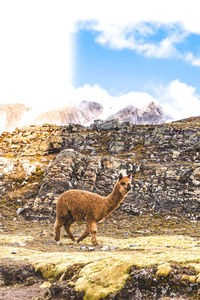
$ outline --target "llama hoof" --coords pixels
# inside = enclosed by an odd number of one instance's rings
[[[95,249],[95,247],[88,247],[88,251],[94,251]]]
[[[84,251],[88,249],[84,246],[80,246],[80,250],[83,250]]]
[[[93,244],[94,247],[98,247],[100,245],[96,242],[94,243]]]
[[[56,242],[58,246],[61,246],[62,244],[62,242],[60,241],[58,241]]]
[[[99,249],[102,251],[109,251],[110,249],[110,247],[106,245],[102,247]]]

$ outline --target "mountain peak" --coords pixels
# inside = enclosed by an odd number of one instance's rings
[[[161,106],[152,101],[145,107],[141,109],[139,109],[131,105],[127,106],[116,113],[109,116],[108,118],[109,120],[113,119],[118,118],[120,122],[131,122],[135,124],[155,124],[164,123],[167,119]]]

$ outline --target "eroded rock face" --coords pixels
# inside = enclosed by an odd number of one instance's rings
[[[139,109],[131,105],[124,108],[117,112],[117,113],[110,116],[107,118],[110,120],[117,118],[119,118],[120,123],[121,122],[130,122],[134,124],[157,124],[162,123],[166,121],[167,117],[164,113],[163,109],[160,105],[156,105],[153,101],[148,106],[143,108],[144,109]]]
[[[41,114],[34,120],[35,124],[40,124],[45,123],[61,125],[69,124],[71,123],[82,124],[82,125],[92,121],[96,118],[102,113],[103,109],[102,105],[96,102],[82,101],[79,105],[75,106],[62,108],[63,109],[49,111]]]
[[[199,193],[193,178],[197,169],[192,170],[190,165],[182,167],[175,165],[170,169],[167,167],[163,167],[158,170],[155,167],[150,169],[144,168],[136,173],[135,166],[131,161],[105,156],[98,156],[92,157],[83,155],[73,150],[63,150],[52,164],[47,169],[40,188],[37,198],[29,203],[24,207],[23,214],[29,218],[37,216],[41,218],[55,216],[56,199],[64,191],[70,189],[82,189],[101,194],[106,196],[111,192],[121,170],[132,171],[138,175],[148,171],[148,176],[144,178],[135,178],[133,181],[133,190],[125,199],[119,208],[134,215],[142,212],[174,212],[178,214],[198,217],[199,207]]]
[[[110,157],[104,157],[98,156],[92,157],[83,155],[75,151],[66,149],[59,154],[46,171],[37,198],[29,203],[24,207],[23,214],[28,217],[40,216],[41,219],[45,216],[55,216],[56,200],[60,194],[69,189],[82,189],[97,193],[105,196],[109,194],[118,178],[118,173],[116,170],[126,169],[126,170],[130,168],[129,163]]]
[[[119,209],[133,214],[145,212],[157,213],[166,212],[199,219],[200,203],[199,199],[200,193],[200,181],[199,177],[200,161],[200,118],[193,118],[184,121],[158,125],[134,125],[128,122],[120,124],[119,120],[97,121],[89,127],[73,124],[66,126],[49,125],[24,127],[11,133],[3,133],[0,137],[0,154],[1,197],[6,197],[7,193],[16,190],[20,193],[20,183],[27,187],[25,194],[19,194],[23,201],[23,213],[27,218],[38,217],[50,218],[55,216],[55,204],[57,196],[65,190],[76,188],[89,190],[104,195],[109,194],[113,187],[121,170],[125,172],[133,171],[133,190],[121,205]]]

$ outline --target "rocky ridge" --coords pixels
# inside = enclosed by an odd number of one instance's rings
[[[120,110],[116,113],[108,117],[109,120],[116,119],[114,118],[119,118],[120,122],[130,122],[134,124],[158,124],[166,122],[167,118],[167,117],[164,112],[162,107],[160,105],[156,105],[154,102],[150,102],[148,106],[143,108],[144,109],[139,109],[131,105],[124,108]]]
[[[48,108],[44,111],[40,112],[40,108],[38,106],[38,114],[29,107],[28,109],[25,105],[18,103],[8,104],[4,104],[0,105],[0,130],[11,131],[17,127],[26,124],[34,124],[41,125],[44,123],[60,125],[65,125],[73,123],[78,124],[84,125],[92,122],[99,117],[104,113],[105,109],[100,103],[93,101],[82,100],[79,104],[73,105],[67,105],[61,108],[50,110]],[[133,106],[126,106],[122,109],[108,117],[108,120],[111,120],[115,118],[118,118],[120,122],[125,122],[129,121],[135,124],[157,124],[165,122],[171,117],[166,116],[161,106],[151,102],[148,106],[141,109],[139,109]]]
[[[186,216],[193,219],[200,219],[200,204],[199,200],[200,190],[200,158],[199,154],[200,132],[200,117],[177,122],[157,125],[135,125],[128,122],[120,123],[118,119],[105,121],[97,120],[89,127],[78,125],[59,126],[53,125],[33,126],[17,129],[11,133],[3,133],[0,137],[0,173],[1,181],[0,204],[3,208],[9,200],[22,213],[27,219],[38,218],[54,219],[55,211],[55,203],[58,195],[67,189],[72,188],[86,189],[104,195],[111,191],[120,171],[132,171],[134,176],[133,189],[118,210],[132,214],[149,213],[155,214],[172,213],[181,216]]]

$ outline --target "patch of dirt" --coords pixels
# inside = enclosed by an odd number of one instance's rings
[[[37,283],[30,286],[25,286],[23,285],[14,287],[6,288],[0,288],[0,299],[3,300],[11,300],[9,299],[16,300],[26,300],[35,299],[37,298],[38,300],[43,298],[47,289],[41,289],[40,287],[41,283]]]
[[[31,284],[31,283],[36,280],[32,277],[34,277],[38,274],[36,274],[33,266],[25,265],[23,265],[19,267],[13,267],[13,265],[9,266],[0,266],[0,269],[1,275],[3,278],[4,284],[7,286],[12,285],[16,283],[24,283],[27,285]]]
[[[11,299],[16,300],[25,300],[32,299],[38,297],[43,297],[47,289],[41,289],[40,286],[44,280],[39,273],[36,273],[33,267],[29,265],[25,265],[20,261],[10,261],[9,263],[5,260],[1,260],[0,269],[0,300],[7,300]]]

